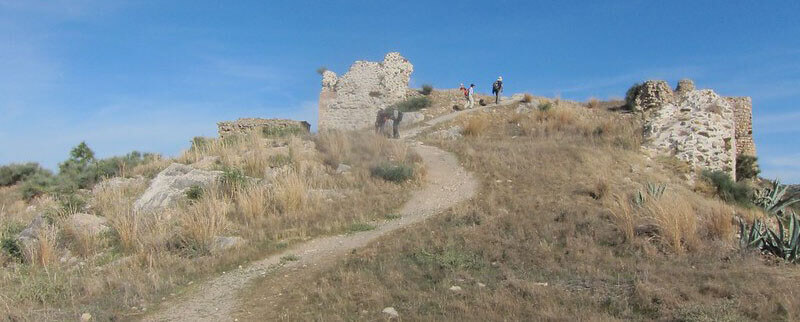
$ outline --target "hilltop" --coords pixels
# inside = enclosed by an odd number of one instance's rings
[[[389,53],[382,62],[356,62],[344,75],[322,70],[318,133],[309,133],[309,124],[301,121],[252,118],[219,122],[219,138],[198,138],[176,159],[137,155],[112,161],[94,159],[87,146],[78,146],[58,174],[37,173],[36,167],[9,167],[9,183],[0,189],[2,288],[3,317],[12,320],[74,319],[217,320],[365,320],[388,319],[430,320],[653,319],[700,321],[798,319],[800,302],[792,295],[796,260],[763,246],[777,239],[747,236],[776,229],[779,221],[792,218],[791,191],[758,178],[756,148],[752,140],[752,102],[746,97],[723,97],[683,79],[674,90],[665,81],[651,80],[632,86],[625,100],[579,102],[517,93],[500,99],[479,95],[475,109],[463,110],[464,98],[457,89],[414,89],[407,87],[414,65],[398,53]],[[376,111],[388,106],[404,110],[399,141],[373,132]]]

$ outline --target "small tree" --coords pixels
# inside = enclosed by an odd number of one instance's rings
[[[424,84],[420,92],[421,94],[426,95],[426,96],[431,94],[433,90],[433,86],[429,84]]]
[[[741,154],[737,156],[736,165],[736,176],[738,181],[757,178],[760,173],[760,169],[757,162],[757,157],[748,155]]]
[[[626,105],[625,105],[628,109],[633,110],[635,105],[635,99],[639,94],[642,84],[638,83],[635,83],[627,90],[625,99]]]

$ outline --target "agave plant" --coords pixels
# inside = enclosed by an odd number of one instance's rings
[[[645,203],[647,199],[645,195],[643,194],[641,190],[638,190],[636,196],[635,194],[633,198],[634,204],[635,204],[640,207],[642,207]]]
[[[800,199],[796,198],[788,198],[784,199],[784,196],[788,188],[788,186],[780,184],[778,180],[771,181],[771,187],[767,187],[763,189],[756,191],[754,198],[754,204],[762,208],[769,213],[775,215],[782,217],[785,208],[795,203],[800,202]]]
[[[666,184],[655,184],[648,182],[646,185],[647,190],[649,195],[654,198],[658,199],[662,196],[665,191],[666,187]]]
[[[778,227],[777,232],[770,228],[757,219],[748,231],[745,224],[740,221],[740,245],[744,248],[752,248],[759,249],[763,252],[772,254],[787,261],[794,263],[800,262],[800,220],[793,211],[786,219],[789,225],[784,225],[783,220],[777,218]]]

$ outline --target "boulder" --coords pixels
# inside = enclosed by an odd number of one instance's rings
[[[77,213],[68,217],[68,223],[77,230],[93,236],[109,231],[110,227],[107,222],[106,218],[88,214],[82,213]]]
[[[447,129],[445,129],[434,132],[431,135],[432,137],[445,140],[454,140],[462,137],[462,133],[463,129],[461,126],[454,126]]]
[[[185,197],[185,192],[193,186],[206,186],[216,181],[222,172],[220,171],[211,171],[196,169],[183,164],[173,163],[155,177],[148,188],[140,198],[135,201],[134,205],[134,209],[139,212],[146,212],[157,211],[172,206],[180,199]]]
[[[39,235],[41,230],[45,228],[49,224],[47,220],[43,215],[39,214],[40,215],[36,215],[29,225],[21,232],[18,234],[17,239],[21,242],[25,242],[32,241],[37,239]]]
[[[335,172],[340,174],[350,172],[351,168],[352,167],[346,164],[340,163],[337,168]]]
[[[218,252],[241,246],[245,244],[246,240],[241,237],[235,236],[217,236],[214,241],[211,248],[211,252]]]
[[[92,192],[96,194],[100,191],[107,190],[112,190],[122,188],[126,188],[138,184],[145,182],[145,178],[141,176],[131,178],[113,177],[102,181],[98,183],[92,188]]]
[[[424,120],[425,118],[424,114],[420,112],[406,112],[404,113],[403,114],[403,118],[400,123],[401,128],[402,127],[407,127],[420,122]]]
[[[382,310],[382,313],[386,314],[390,319],[394,319],[399,317],[399,313],[392,307],[387,307]]]
[[[678,83],[678,84],[674,93],[676,97],[680,97],[696,89],[694,84],[692,80],[690,79],[681,79]]]

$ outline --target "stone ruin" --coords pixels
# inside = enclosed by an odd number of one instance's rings
[[[243,118],[233,121],[217,122],[219,138],[223,138],[231,135],[246,134],[256,130],[266,135],[302,134],[310,132],[310,123],[303,121],[298,121],[286,119]]]
[[[752,137],[752,105],[750,97],[723,97],[708,89],[697,90],[691,80],[684,79],[680,81],[674,93],[665,81],[647,81],[640,86],[633,97],[634,110],[643,112],[645,120],[645,149],[658,154],[668,153],[686,162],[692,167],[725,171],[735,178],[736,158],[739,153],[755,156],[755,147]]]
[[[387,107],[404,100],[412,93],[408,86],[413,65],[398,53],[394,52],[387,54],[382,62],[356,61],[345,74],[338,76],[333,71],[324,71],[322,77],[322,88],[319,99],[318,130],[334,129],[343,130],[357,130],[373,126],[378,109]]]

